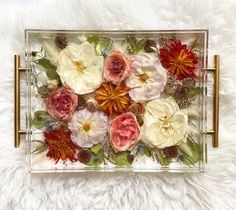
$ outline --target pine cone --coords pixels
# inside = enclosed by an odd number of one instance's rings
[[[44,85],[38,88],[38,94],[40,94],[42,98],[47,98],[48,97],[50,92],[47,86],[48,85]]]
[[[145,111],[144,105],[140,102],[135,102],[137,103],[134,103],[129,107],[129,111],[133,113],[135,115],[139,115],[144,113]]]
[[[86,106],[88,110],[89,109],[92,113],[93,112],[97,111],[97,108],[95,104],[91,102],[87,102]]]
[[[85,97],[81,96],[78,96],[78,105],[76,109],[77,110],[81,110],[85,108],[86,106],[87,101],[86,101]]]
[[[55,43],[58,48],[62,49],[66,48],[66,47],[68,43],[66,36],[63,34],[58,34],[55,39]]]
[[[157,51],[156,50],[156,42],[153,40],[148,39],[148,40],[145,41],[144,48],[145,52],[149,53]]]
[[[81,163],[86,164],[87,164],[91,161],[92,157],[90,151],[88,150],[82,150],[80,151],[79,151],[78,155],[78,159]]]

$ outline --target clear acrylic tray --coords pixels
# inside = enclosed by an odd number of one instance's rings
[[[207,57],[208,30],[146,31],[66,31],[44,30],[26,30],[26,49],[27,87],[27,158],[30,172],[58,172],[107,171],[170,172],[200,172],[204,171],[206,159],[206,79]]]

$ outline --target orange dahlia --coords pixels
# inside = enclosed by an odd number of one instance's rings
[[[49,152],[48,150],[47,157],[53,158],[56,162],[56,163],[61,159],[64,161],[68,159],[73,162],[77,160],[75,156],[76,154],[76,147],[77,147],[72,141],[70,135],[71,135],[71,131],[67,129],[65,129],[61,127],[55,130],[45,131],[44,134],[46,144],[48,144]]]
[[[129,106],[130,106],[131,102],[130,98],[128,94],[129,89],[123,82],[119,85],[115,85],[109,82],[105,82],[96,90],[95,94],[95,98],[101,110],[102,109],[108,115],[116,114],[120,114],[127,111]]]
[[[188,49],[186,44],[182,44],[180,40],[175,40],[160,49],[160,60],[163,67],[166,68],[171,76],[176,76],[177,79],[180,80],[191,77],[196,77],[196,65],[198,62],[198,60],[195,54],[189,49]]]

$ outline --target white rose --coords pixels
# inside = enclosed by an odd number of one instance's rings
[[[126,81],[126,85],[132,89],[129,92],[130,97],[135,101],[144,100],[152,100],[160,97],[160,93],[164,91],[165,86],[167,82],[167,71],[163,68],[158,59],[156,55],[145,53],[147,54],[141,54],[133,56],[134,61],[133,64],[134,72]]]
[[[144,119],[144,123],[142,127],[143,138],[142,136],[143,141],[149,144],[154,147],[161,148],[169,147],[175,145],[182,143],[187,141],[188,131],[188,116],[184,110],[180,110],[177,104],[172,97],[165,99],[156,99],[148,103],[145,110]]]
[[[79,45],[71,43],[64,49],[60,53],[58,57],[58,66],[57,71],[63,83],[67,85],[71,88],[78,94],[85,94],[90,93],[94,91],[101,85],[102,81],[102,77],[103,57],[96,55],[94,47],[89,42],[85,42]]]

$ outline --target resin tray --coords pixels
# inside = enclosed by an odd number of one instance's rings
[[[208,30],[168,31],[76,31],[26,30],[26,68],[19,68],[19,57],[16,56],[15,67],[18,71],[22,69],[27,71],[27,127],[26,131],[27,141],[27,160],[30,172],[70,172],[93,171],[130,171],[153,172],[167,171],[172,172],[203,172],[206,160],[206,137],[207,133],[206,122],[206,87]],[[16,126],[16,146],[19,146],[19,135],[24,132],[19,130],[19,122]],[[17,106],[20,101],[15,101]]]

